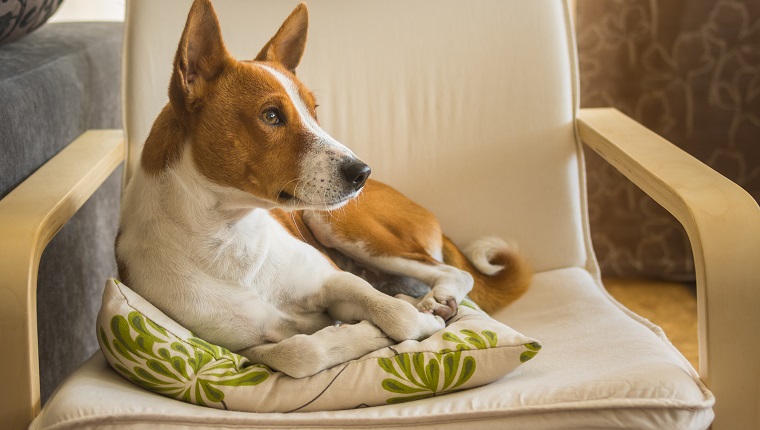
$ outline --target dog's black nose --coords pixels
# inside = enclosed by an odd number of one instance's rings
[[[371,172],[370,166],[358,160],[354,160],[343,164],[342,169],[345,179],[353,186],[356,191],[363,187]]]

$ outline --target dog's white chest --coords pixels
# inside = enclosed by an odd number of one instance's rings
[[[247,267],[247,273],[241,273],[239,279],[241,283],[266,295],[275,305],[284,306],[278,302],[280,297],[288,302],[309,298],[317,294],[326,279],[335,269],[321,253],[309,245],[295,238],[264,210],[256,209],[240,222],[233,234],[239,238],[243,238],[245,250],[241,252],[237,249],[230,249],[227,258],[233,260],[244,259],[240,262],[240,267]]]

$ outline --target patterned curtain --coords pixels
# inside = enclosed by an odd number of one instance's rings
[[[578,41],[581,84],[581,106],[586,107],[612,106],[627,114],[707,164],[748,191],[756,200],[760,200],[760,0],[577,0],[576,28]],[[593,242],[604,275],[657,277],[674,280],[694,280],[694,266],[689,242],[683,229],[672,216],[591,151],[587,151],[589,205]]]

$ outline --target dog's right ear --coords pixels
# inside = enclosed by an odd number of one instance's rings
[[[169,89],[169,96],[175,111],[181,110],[191,111],[200,107],[209,84],[232,60],[224,44],[218,19],[216,14],[209,0],[195,0],[190,10],[184,30],[175,56],[173,73]]]

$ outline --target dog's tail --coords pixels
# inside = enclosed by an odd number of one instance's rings
[[[528,265],[514,248],[501,239],[491,237],[479,239],[470,244],[464,251],[460,250],[448,237],[444,236],[443,247],[444,262],[448,264],[471,273],[474,279],[474,285],[469,297],[477,303],[486,313],[492,313],[501,309],[519,298],[529,287],[532,277],[532,273]]]

